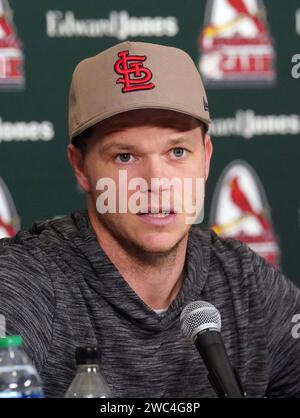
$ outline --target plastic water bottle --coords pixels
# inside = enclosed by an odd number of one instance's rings
[[[70,386],[65,395],[65,398],[113,398],[112,393],[108,386],[106,381],[101,371],[99,363],[100,361],[100,354],[97,347],[76,347],[75,357],[77,366],[77,372]]]
[[[30,361],[27,355],[23,351],[21,347],[23,342],[21,336],[0,337],[0,398],[40,398],[44,397],[40,378],[35,368]]]

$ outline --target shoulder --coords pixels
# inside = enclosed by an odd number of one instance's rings
[[[40,296],[45,300],[53,300],[54,296],[53,284],[52,281],[57,277],[60,257],[67,254],[73,254],[74,249],[72,245],[73,241],[79,234],[75,218],[85,219],[81,212],[79,211],[71,215],[58,218],[51,218],[40,221],[34,223],[30,229],[20,231],[15,237],[2,239],[0,241],[0,272],[1,276],[0,285],[0,295],[9,292],[9,296],[17,294],[19,298]]]
[[[15,237],[2,239],[0,241],[0,287],[1,309],[10,314],[14,311],[18,316],[18,309],[21,312],[26,312],[29,316],[42,307],[47,311],[49,315],[53,313],[55,302],[55,298],[53,282],[52,252],[54,251],[58,252],[63,251],[63,247],[67,245],[63,236],[58,232],[60,224],[68,224],[69,217],[58,219],[48,219],[34,223],[30,229],[20,231]]]
[[[214,230],[196,227],[192,233],[198,243],[206,250],[209,255],[209,269],[214,272],[218,271],[223,273],[227,277],[231,284],[235,283],[240,286],[244,284],[256,291],[261,291],[261,297],[265,293],[270,294],[285,291],[291,294],[299,294],[300,290],[280,271],[258,254],[250,248],[247,244],[232,238],[222,238],[213,231]]]
[[[245,243],[231,238],[223,238],[216,234],[213,230],[206,228],[201,228],[198,226],[193,226],[191,230],[192,238],[195,243],[202,248],[202,251],[205,255],[205,259],[209,266],[209,270],[214,271],[219,270],[233,279],[238,275],[239,277],[247,275],[254,272],[253,259],[256,255]]]
[[[202,228],[198,226],[194,225],[191,229],[191,233],[194,241],[196,241],[203,246],[210,248],[211,252],[217,256],[230,256],[237,259],[247,257],[251,257],[252,252],[248,245],[238,240],[231,238],[224,238],[220,236],[211,229],[207,228]]]
[[[71,216],[65,216],[57,218],[51,218],[36,222],[27,230],[20,230],[15,237],[0,239],[0,268],[6,268],[10,263],[14,266],[23,265],[39,272],[44,261],[44,257],[54,249],[58,250],[62,247],[66,248],[72,241],[73,235],[79,233]]]

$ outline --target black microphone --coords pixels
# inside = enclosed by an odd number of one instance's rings
[[[181,329],[184,336],[192,340],[195,344],[208,370],[208,378],[218,397],[223,398],[244,398],[245,394],[238,376],[236,372],[232,367],[223,342],[221,334],[221,317],[219,311],[210,303],[203,301],[195,301],[188,304],[183,310],[180,317]]]

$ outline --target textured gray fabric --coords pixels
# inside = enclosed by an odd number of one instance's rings
[[[300,291],[289,281],[239,241],[222,239],[212,232],[193,225],[190,231],[185,269],[186,273],[182,288],[177,297],[164,315],[158,315],[145,304],[127,284],[99,246],[90,226],[86,211],[76,211],[69,217],[35,223],[30,231],[22,231],[13,239],[0,240],[0,313],[6,316],[9,334],[21,334],[25,342],[25,349],[33,359],[42,378],[46,395],[50,397],[62,397],[75,374],[74,354],[76,345],[99,344],[102,354],[102,369],[116,397],[215,397],[214,392],[207,379],[207,371],[194,346],[181,335],[179,319],[183,307],[192,300],[207,300],[218,308],[222,317],[222,335],[232,363],[237,370],[249,397],[274,396],[300,396],[300,341],[292,337],[292,317],[300,312]]]

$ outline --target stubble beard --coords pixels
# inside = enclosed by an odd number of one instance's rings
[[[180,245],[187,236],[188,232],[184,232],[178,239],[172,247],[165,251],[154,251],[150,250],[143,245],[131,240],[123,235],[118,227],[115,223],[111,221],[111,217],[109,216],[97,214],[98,221],[101,225],[112,237],[123,249],[130,257],[135,259],[138,264],[148,266],[154,266],[158,267],[162,265],[170,264],[174,262]]]

